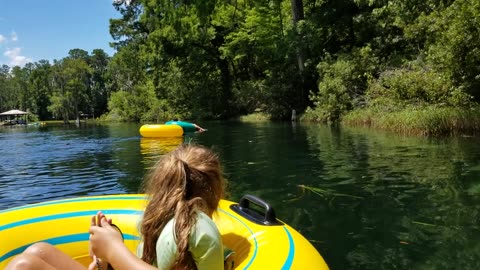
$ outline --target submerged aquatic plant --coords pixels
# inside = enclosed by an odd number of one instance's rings
[[[302,197],[305,192],[305,191],[309,191],[322,197],[326,199],[329,198],[342,197],[346,197],[358,199],[364,199],[363,197],[352,195],[334,192],[336,191],[329,189],[324,189],[316,187],[311,187],[303,185],[298,185],[302,190]]]

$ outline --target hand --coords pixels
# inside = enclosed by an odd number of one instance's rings
[[[93,259],[91,263],[89,264],[88,269],[89,270],[97,270],[97,265],[96,260],[97,260],[96,256],[93,256]]]
[[[89,231],[90,233],[90,246],[93,254],[95,254],[97,258],[101,258],[103,261],[108,262],[108,258],[110,258],[111,253],[118,249],[119,247],[124,245],[122,237],[119,231],[115,228],[110,225],[111,221],[110,221],[104,216],[100,215],[101,219],[96,221],[97,226],[91,226]]]
[[[99,211],[97,214],[91,217],[91,227],[94,226],[101,226],[100,221],[102,218],[106,218],[105,214],[103,212]],[[89,256],[92,258],[96,257],[95,256],[93,252],[92,253],[91,245],[89,245]],[[107,219],[108,223],[111,224],[112,224],[112,219]]]
[[[89,270],[106,270],[110,269],[108,268],[109,264],[104,261],[103,261],[95,256],[93,256],[93,259],[91,263],[89,264],[88,269]]]
[[[207,130],[201,127],[196,124],[192,124],[195,126],[197,132],[203,132]]]
[[[112,219],[107,219],[104,213],[100,211],[94,216],[92,216],[91,221],[91,226],[101,226],[101,224],[100,222],[102,218],[106,218],[109,224],[112,224]]]

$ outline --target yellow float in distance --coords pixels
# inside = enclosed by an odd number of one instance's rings
[[[151,138],[152,137],[175,137],[182,136],[184,131],[182,127],[178,125],[174,125],[154,124],[145,124],[140,127],[139,131],[142,136],[145,137]]]

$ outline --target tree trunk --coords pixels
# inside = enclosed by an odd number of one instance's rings
[[[228,63],[228,61],[224,59],[219,59],[218,65],[221,72],[222,81],[223,95],[223,103],[225,107],[224,110],[224,117],[230,117],[232,114],[232,109],[230,105],[232,96],[232,81]]]
[[[303,1],[301,0],[291,0],[292,17],[295,30],[298,22],[305,19],[304,18]],[[304,57],[303,52],[300,45],[297,45],[297,50],[296,48],[297,54],[297,58],[298,66],[300,74],[303,74],[304,66]],[[299,38],[297,34],[297,41],[300,41],[300,36]]]
[[[303,1],[301,0],[291,0],[292,19],[295,33],[296,41],[296,48],[297,62],[299,74],[300,83],[299,88],[300,96],[299,100],[299,104],[294,104],[291,109],[299,108],[304,109],[307,96],[306,98],[305,92],[306,92],[305,88],[304,59],[304,53],[302,47],[303,38],[299,35],[297,27],[298,22],[304,20],[304,16]]]

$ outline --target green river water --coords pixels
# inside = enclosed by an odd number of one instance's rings
[[[169,151],[182,142],[194,142],[215,148],[222,160],[229,185],[230,199],[236,201],[244,194],[253,194],[269,202],[274,208],[279,218],[298,230],[315,246],[332,269],[480,269],[480,139],[476,137],[465,137],[434,139],[401,136],[369,130],[286,123],[199,122],[209,131],[198,134],[187,134],[184,138],[146,139],[139,135],[139,124],[105,124],[74,126],[16,127],[0,128],[0,209],[31,203],[76,196],[124,193],[136,193],[146,171],[160,155]]]

